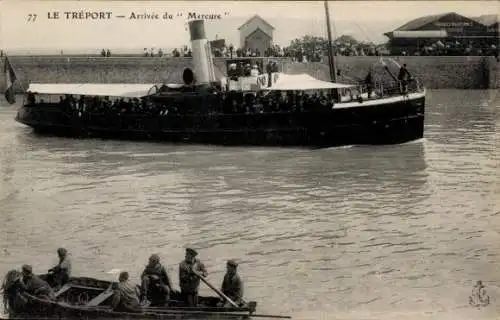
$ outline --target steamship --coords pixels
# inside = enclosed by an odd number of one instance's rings
[[[280,72],[278,64],[263,65],[262,58],[241,57],[227,60],[227,75],[217,80],[209,43],[206,39],[203,20],[191,20],[189,24],[193,69],[184,68],[181,84],[30,84],[23,105],[18,112],[15,120],[33,128],[36,132],[79,137],[93,137],[119,139],[136,139],[183,143],[230,145],[277,146],[302,146],[314,148],[367,144],[373,145],[402,143],[422,138],[424,133],[425,88],[415,79],[402,83],[385,67],[393,80],[388,82],[362,81],[356,84],[344,84],[335,82],[332,44],[328,51],[332,81],[321,81],[306,74],[288,74]],[[245,66],[259,64],[264,72],[249,74],[244,72]],[[328,36],[331,44],[331,34],[328,27]],[[328,25],[328,7],[325,1]]]

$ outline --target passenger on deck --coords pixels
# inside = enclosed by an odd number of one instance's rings
[[[365,78],[365,84],[367,87],[368,98],[370,98],[373,91],[373,86],[374,88],[372,73],[370,70]]]
[[[71,274],[71,262],[68,256],[67,250],[64,248],[58,248],[57,252],[59,259],[59,263],[47,271],[49,272],[52,284],[54,287],[59,288],[69,281]]]
[[[141,284],[141,301],[144,302],[147,298],[149,293],[153,286],[159,289],[161,293],[165,294],[167,302],[169,300],[170,292],[172,292],[172,288],[170,279],[166,271],[166,269],[160,262],[160,257],[156,254],[150,255],[148,266],[147,264],[141,276],[142,283]]]
[[[237,68],[236,63],[232,63],[229,65],[228,76],[230,80],[237,81],[239,76]]]
[[[222,283],[221,292],[237,304],[240,305],[242,304],[243,292],[243,282],[237,272],[238,265],[236,261],[232,260],[227,260],[227,270]],[[229,307],[232,305],[227,302],[223,307]]]
[[[198,302],[198,291],[200,280],[198,276],[193,272],[195,272],[204,277],[208,276],[204,265],[200,260],[195,258],[198,254],[195,250],[191,248],[186,248],[185,260],[180,263],[179,268],[179,282],[181,290],[181,293],[187,303],[191,306],[197,306]]]
[[[28,92],[28,96],[27,99],[29,104],[33,105],[37,102],[36,101],[34,93],[30,92]]]
[[[20,279],[19,284],[22,290],[29,294],[30,294],[39,298],[50,300],[54,299],[54,294],[51,288],[47,282],[43,280],[39,277],[33,274],[32,266],[28,265],[22,265],[22,279]]]
[[[138,313],[142,311],[140,306],[138,294],[135,286],[131,284],[128,280],[129,276],[128,272],[121,272],[119,276],[119,282],[113,284],[113,292],[114,292],[111,303],[111,307],[114,311],[121,312],[136,312]]]
[[[406,93],[408,90],[408,83],[411,79],[411,75],[407,69],[406,66],[406,64],[402,64],[404,65],[400,68],[398,76],[398,80],[400,81],[401,87],[401,91],[402,93]]]
[[[244,68],[244,76],[246,77],[251,76],[251,68],[250,64],[247,63]]]
[[[274,74],[275,73],[279,71],[278,66],[276,61],[274,61],[272,63],[271,70]]]
[[[259,76],[259,72],[258,67],[257,65],[253,65],[253,67],[252,67],[250,75],[254,77],[255,77]]]

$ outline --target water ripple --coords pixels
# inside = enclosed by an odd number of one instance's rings
[[[442,315],[443,309],[462,311],[475,281],[483,279],[491,296],[500,296],[500,254],[498,184],[500,155],[497,151],[500,140],[500,115],[496,109],[495,96],[485,91],[443,91],[430,91],[424,140],[396,146],[355,146],[317,150],[192,146],[173,146],[157,143],[133,143],[122,141],[86,140],[39,137],[12,121],[14,110],[2,106],[0,113],[0,227],[2,272],[22,263],[33,263],[37,270],[44,270],[56,260],[53,250],[62,245],[67,246],[73,255],[75,273],[107,278],[106,271],[117,267],[129,271],[135,282],[151,252],[159,252],[177,286],[177,267],[184,255],[183,248],[189,245],[197,248],[209,271],[211,281],[218,284],[222,279],[227,258],[239,259],[247,297],[258,300],[262,313],[289,313],[312,319],[320,312],[328,318],[347,313],[351,318],[364,312],[386,314],[419,310],[417,317],[427,313]],[[489,309],[500,312],[498,304]],[[204,286],[201,293],[210,293]]]

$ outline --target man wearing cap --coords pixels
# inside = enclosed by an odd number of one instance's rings
[[[160,292],[164,295],[161,300],[168,301],[172,290],[171,282],[169,277],[164,266],[160,262],[160,257],[156,254],[152,254],[149,259],[149,262],[146,266],[141,276],[142,283],[141,284],[141,299],[144,303],[148,296],[153,286],[159,289]]]
[[[203,277],[207,277],[207,272],[202,262],[198,259],[196,257],[198,253],[192,248],[187,248],[186,250],[185,259],[180,263],[179,268],[179,282],[182,296],[184,297],[189,306],[197,306],[198,302],[198,290],[200,282],[199,277],[195,273],[195,272]]]
[[[228,260],[226,265],[227,269],[226,273],[224,277],[221,289],[221,292],[237,304],[241,305],[243,296],[243,282],[237,272],[238,265],[236,261],[232,260]],[[226,306],[230,306],[229,303],[226,303]]]
[[[47,299],[50,300],[54,298],[53,292],[49,284],[37,276],[33,274],[32,266],[28,265],[22,265],[22,278],[19,282],[21,289],[27,293],[43,299]]]
[[[51,275],[51,279],[54,286],[59,288],[69,281],[71,274],[71,262],[68,256],[67,250],[64,248],[58,248],[57,252],[59,259],[59,263],[54,267],[48,270],[49,274]]]
[[[141,307],[139,302],[139,298],[135,287],[129,281],[129,276],[128,272],[121,272],[119,276],[119,282],[113,284],[113,295],[111,303],[111,307],[114,311],[121,312],[141,312]]]

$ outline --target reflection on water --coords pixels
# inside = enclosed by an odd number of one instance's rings
[[[245,280],[247,298],[258,300],[261,312],[293,313],[295,319],[320,319],[368,317],[390,319],[433,317],[444,319],[494,317],[500,310],[500,304],[494,304],[480,311],[468,307],[468,296],[476,280],[482,279],[492,299],[500,297],[499,218],[498,186],[499,100],[493,92],[441,90],[429,92],[425,139],[403,145],[378,147],[356,146],[318,150],[192,146],[174,146],[157,143],[67,139],[36,136],[28,129],[14,122],[15,109],[0,106],[0,205],[1,273],[26,262],[34,264],[37,271],[42,272],[55,262],[55,249],[63,244],[73,253],[74,273],[109,278],[107,271],[114,268],[127,269],[136,279],[149,255],[158,251],[177,284],[177,265],[183,257],[183,248],[188,244],[197,247],[209,270],[211,282],[222,281],[225,259],[235,258],[241,261],[240,271]]]

